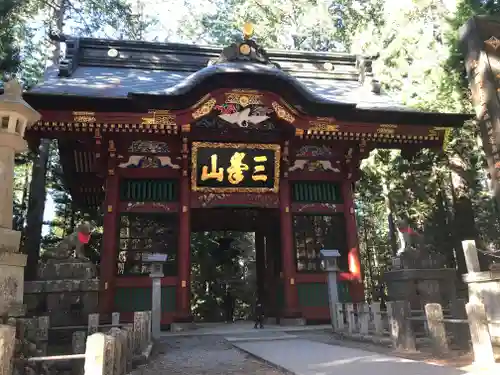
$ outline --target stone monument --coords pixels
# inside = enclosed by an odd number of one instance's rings
[[[42,314],[50,316],[51,326],[65,326],[86,324],[88,314],[96,312],[98,300],[99,281],[96,268],[85,256],[83,251],[84,245],[89,242],[92,230],[91,226],[87,221],[78,226],[74,232],[64,238],[56,248],[43,252],[38,269],[38,281],[25,282],[25,301],[28,311],[38,315]]]
[[[13,215],[13,192],[14,158],[15,154],[27,150],[27,144],[23,137],[27,128],[40,119],[41,115],[37,112],[22,99],[22,88],[17,81],[13,80],[4,84],[4,92],[0,97],[0,315],[17,316],[23,315],[24,311],[23,298],[24,272],[27,256],[19,252],[21,233],[12,229]]]
[[[456,299],[456,269],[446,268],[444,259],[441,255],[432,253],[426,249],[423,236],[411,228],[407,221],[403,219],[398,221],[397,226],[400,243],[400,248],[392,261],[392,269],[384,273],[384,281],[387,285],[389,301],[398,301],[405,300],[410,302],[412,309],[422,309],[426,303],[440,303],[446,306],[452,301]]]

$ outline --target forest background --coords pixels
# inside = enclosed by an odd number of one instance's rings
[[[409,106],[428,111],[472,113],[471,103],[462,57],[458,49],[458,28],[475,14],[493,14],[500,10],[500,2],[473,0],[159,0],[1,0],[0,5],[0,74],[5,79],[16,75],[27,90],[42,79],[45,68],[55,67],[64,53],[64,46],[53,42],[51,36],[60,34],[117,39],[225,45],[240,37],[242,25],[247,21],[255,24],[255,37],[263,47],[320,51],[334,51],[380,55],[374,64],[374,70],[385,92]],[[430,249],[445,255],[449,266],[465,271],[460,241],[475,238],[481,245],[481,264],[486,267],[497,259],[500,246],[500,227],[499,212],[490,193],[486,164],[476,124],[472,121],[453,131],[446,146],[441,152],[422,151],[410,160],[403,159],[399,151],[375,150],[362,164],[362,176],[356,187],[356,205],[362,261],[368,298],[377,285],[397,245],[394,222],[400,217],[409,217],[412,226],[423,234]],[[37,153],[28,153],[17,156],[15,171],[15,208],[14,227],[23,232],[23,252],[30,253],[53,246],[85,217],[99,227],[102,223],[98,212],[84,214],[76,208],[63,184],[56,141],[43,140]],[[194,252],[221,246],[217,239],[229,235],[217,234],[211,237],[193,237]],[[100,249],[99,229],[89,247],[97,262]],[[33,269],[27,270],[27,278],[33,277]],[[246,234],[228,234],[245,239]],[[232,261],[238,263],[237,253]]]

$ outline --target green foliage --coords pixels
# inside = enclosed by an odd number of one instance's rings
[[[235,312],[235,317],[246,318],[250,317],[255,298],[256,277],[255,272],[255,258],[253,254],[255,242],[253,233],[228,231],[226,232],[194,232],[191,236],[192,262],[192,278],[193,314],[197,320],[215,321],[224,320],[224,299],[226,290],[230,290],[232,296],[236,299]]]

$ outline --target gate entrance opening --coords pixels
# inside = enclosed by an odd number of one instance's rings
[[[278,209],[244,208],[215,208],[211,209],[193,209],[191,228],[191,309],[194,319],[200,321],[228,321],[252,319],[253,309],[257,300],[263,303],[267,316],[276,316],[275,296],[276,292],[273,287],[280,276],[280,230]]]

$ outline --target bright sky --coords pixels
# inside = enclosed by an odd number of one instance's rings
[[[130,0],[128,1],[136,7],[138,2],[144,3],[144,15],[158,18],[158,23],[149,33],[145,35],[145,40],[154,40],[156,37],[161,43],[167,39],[171,42],[182,42],[176,37],[173,32],[177,27],[179,21],[185,13],[184,0]],[[44,221],[48,222],[54,219],[55,213],[55,206],[49,190],[47,194],[44,215]],[[45,31],[41,26],[35,38],[40,39],[45,37]],[[50,225],[44,225],[42,231],[42,235],[47,235],[50,230]],[[34,19],[34,24],[39,23],[42,18]],[[110,31],[108,34],[112,34]]]

